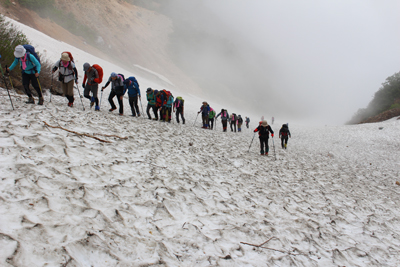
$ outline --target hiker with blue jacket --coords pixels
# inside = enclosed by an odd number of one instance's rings
[[[113,99],[116,95],[119,105],[119,115],[123,115],[123,95],[125,94],[126,90],[124,87],[124,80],[122,76],[114,72],[112,72],[106,84],[101,88],[102,92],[111,82],[111,89],[110,94],[108,100],[111,106],[112,107],[108,110],[111,112],[115,110],[116,110],[116,106],[114,103]]]
[[[132,116],[134,117],[138,116],[139,117],[141,115],[138,104],[138,97],[141,102],[141,95],[139,85],[135,77],[131,76],[124,81],[124,85],[125,87],[128,91],[129,99],[129,103],[131,108]]]
[[[227,123],[229,118],[229,114],[226,109],[221,109],[221,111],[218,115],[217,113],[216,119],[220,116],[221,116],[221,120],[223,128],[223,132],[226,132],[227,130]]]
[[[41,70],[41,65],[38,59],[33,54],[26,50],[23,45],[19,45],[15,47],[14,55],[15,57],[14,61],[10,67],[6,69],[6,72],[12,71],[19,62],[21,67],[22,73],[22,82],[25,92],[29,98],[26,104],[34,104],[35,102],[30,89],[29,84],[31,83],[34,88],[39,96],[39,100],[38,105],[43,105],[44,101],[38,78]],[[32,48],[34,53],[33,46]]]
[[[203,127],[201,128],[207,129],[208,127],[208,120],[210,109],[210,108],[207,102],[205,101],[203,101],[202,104],[204,104],[200,107],[200,111],[197,114],[202,113],[202,119]]]

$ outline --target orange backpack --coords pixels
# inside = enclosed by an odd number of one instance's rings
[[[99,84],[102,83],[103,75],[103,71],[102,66],[101,68],[98,64],[95,64],[91,66],[96,69],[98,73],[99,77],[99,78],[94,79],[94,83],[95,82]]]

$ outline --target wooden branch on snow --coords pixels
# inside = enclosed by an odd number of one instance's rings
[[[92,134],[94,135],[98,135],[106,137],[113,137],[121,139],[128,139],[128,137],[122,137],[115,135],[109,135],[97,133]]]
[[[111,143],[111,141],[104,140],[99,138],[92,135],[91,135],[84,133],[80,133],[70,130],[64,128],[60,126],[52,126],[47,123],[48,122],[43,121],[46,126],[53,128],[58,128],[64,130],[68,132],[73,133],[80,136],[84,136],[96,139],[96,140],[107,143]]]
[[[299,255],[305,255],[303,254],[295,254],[288,251],[284,251],[271,248],[265,247],[261,247],[275,237],[271,237],[270,239],[263,243],[259,245],[249,244],[251,243],[239,242],[242,244],[253,246],[265,249],[267,249],[283,253],[290,255],[296,256]]]

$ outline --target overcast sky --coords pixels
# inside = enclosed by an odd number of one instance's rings
[[[219,16],[221,20],[234,29],[239,34],[233,38],[245,38],[261,49],[268,57],[273,70],[268,76],[268,83],[274,90],[286,95],[285,102],[314,121],[336,124],[345,123],[360,108],[364,108],[388,76],[400,71],[400,0],[301,0],[286,0],[282,1],[272,0],[204,0],[207,6]]]

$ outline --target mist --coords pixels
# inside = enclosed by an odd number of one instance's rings
[[[270,116],[288,121],[304,121],[321,124],[343,124],[360,108],[365,107],[387,77],[399,71],[400,49],[400,19],[398,15],[400,5],[399,1],[272,1],[206,0],[198,2],[171,0],[161,8],[174,20],[174,33],[171,39],[171,51],[179,66],[204,88],[205,100],[224,103],[234,108],[231,112],[256,114]]]

